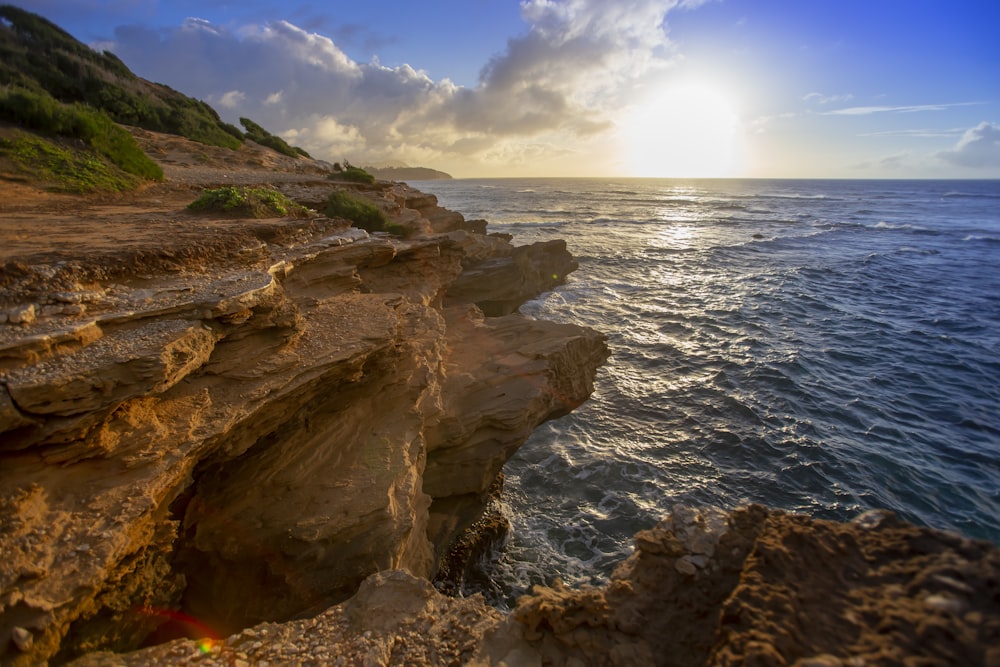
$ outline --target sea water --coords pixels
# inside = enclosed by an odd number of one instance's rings
[[[526,315],[590,326],[607,334],[612,356],[598,374],[594,396],[570,416],[542,425],[506,467],[505,509],[514,528],[495,575],[497,597],[507,599],[556,576],[573,583],[600,583],[632,549],[632,534],[655,523],[676,503],[733,507],[753,501],[815,517],[846,520],[869,508],[887,508],[914,522],[1000,543],[1000,181],[676,180],[503,179],[420,182],[413,185],[438,196],[441,205],[490,222],[490,230],[510,233],[518,245],[562,237],[581,265],[564,286],[521,307]]]

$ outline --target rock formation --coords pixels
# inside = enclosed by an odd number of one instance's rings
[[[557,581],[551,587],[537,586],[506,616],[484,604],[481,597],[450,598],[437,593],[427,582],[402,572],[381,572],[367,579],[355,597],[308,620],[260,625],[220,641],[179,640],[126,655],[94,654],[74,663],[74,667],[172,665],[294,664],[309,665],[469,665],[475,667],[637,665],[700,667],[711,665],[794,665],[798,667],[834,667],[912,665],[995,666],[1000,658],[1000,550],[994,545],[906,524],[885,512],[870,512],[847,524],[818,520],[753,506],[730,512],[679,506],[654,528],[636,534],[634,554],[618,566],[607,586],[572,591]]]
[[[564,246],[524,252],[402,184],[380,184],[362,191],[415,233],[406,240],[364,233],[337,220],[247,222],[230,228],[188,218],[174,228],[207,227],[195,240],[167,233],[138,250],[127,246],[88,255],[85,248],[58,250],[59,256],[6,257],[0,344],[0,655],[5,664],[57,663],[97,649],[135,649],[155,631],[160,639],[182,631],[180,619],[192,619],[204,633],[222,636],[252,625],[320,611],[354,594],[371,573],[398,569],[426,579],[452,540],[480,515],[486,492],[505,461],[542,421],[566,413],[589,396],[595,371],[608,355],[603,335],[579,327],[531,320],[514,313],[518,304],[561,279],[573,262]],[[470,287],[451,293],[463,274],[489,262],[520,255],[519,297],[508,296],[502,317],[485,317]],[[320,198],[334,186],[312,175],[281,186],[294,196]]]
[[[0,567],[0,663],[7,665],[330,665],[790,665],[816,667],[875,665],[1000,665],[1000,548],[903,523],[888,513],[868,513],[849,524],[815,520],[754,506],[733,511],[678,507],[658,525],[636,535],[636,549],[602,588],[537,587],[505,615],[478,597],[446,598],[427,581],[443,562],[459,582],[464,575],[462,556],[504,531],[503,517],[483,516],[505,462],[539,423],[570,411],[590,394],[596,369],[608,355],[603,336],[591,330],[521,317],[519,303],[559,283],[576,265],[562,242],[520,247],[403,184],[348,185],[412,232],[406,239],[367,234],[337,219],[247,221],[196,217],[183,209],[203,185],[269,183],[301,202],[318,208],[332,186],[320,168],[297,159],[294,172],[257,169],[258,154],[184,146],[184,140],[133,132],[162,163],[169,180],[123,201],[41,200],[39,207],[8,200],[0,210]],[[480,534],[463,532],[478,521]]]

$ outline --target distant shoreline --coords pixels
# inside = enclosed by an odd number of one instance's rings
[[[376,178],[382,180],[410,181],[411,180],[446,180],[453,179],[451,175],[445,172],[429,168],[421,167],[389,167],[381,168],[366,166],[365,170]]]

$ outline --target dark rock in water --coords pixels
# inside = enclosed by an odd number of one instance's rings
[[[752,238],[757,239],[763,239],[764,237],[764,235],[759,233],[756,233],[752,235]]]
[[[490,488],[484,503],[486,508],[481,517],[455,540],[447,554],[440,560],[434,582],[435,588],[448,595],[465,596],[475,592],[493,593],[500,595],[499,586],[491,579],[491,572],[505,545],[510,531],[510,522],[502,513],[499,502],[503,487],[503,474],[501,473]]]

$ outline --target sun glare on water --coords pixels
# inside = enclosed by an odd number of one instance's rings
[[[738,114],[728,96],[712,84],[694,81],[673,84],[655,92],[623,118],[620,127],[621,165],[628,175],[646,177],[722,177],[738,175],[742,156],[742,136]]]

